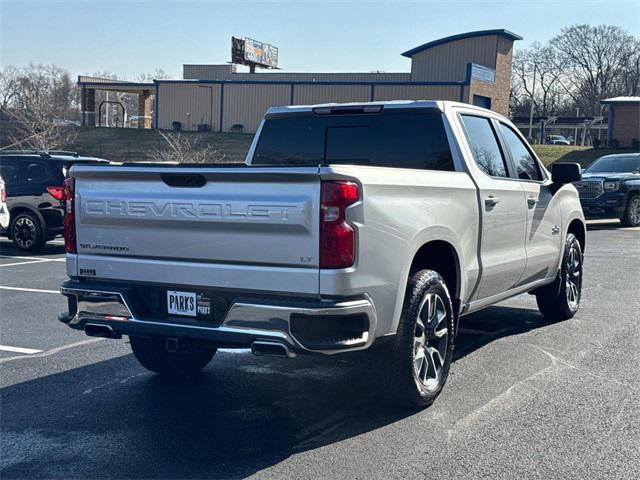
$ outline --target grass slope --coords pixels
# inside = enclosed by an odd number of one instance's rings
[[[623,153],[629,153],[633,151],[629,149],[611,149],[605,148],[595,149],[591,147],[568,146],[558,145],[535,145],[532,147],[542,162],[547,166],[556,161],[571,162],[575,162],[580,163],[582,167],[586,167],[598,158],[605,155]]]
[[[109,160],[121,162],[153,161],[153,151],[168,149],[168,145],[157,130],[144,129],[111,128],[91,127],[82,127],[77,129],[77,136],[73,144],[66,147],[81,154],[105,158]],[[224,155],[223,162],[243,162],[254,135],[246,134],[224,133],[205,133],[183,132],[183,135],[197,135],[199,145],[212,145],[217,154]]]

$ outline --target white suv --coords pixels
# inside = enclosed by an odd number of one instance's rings
[[[8,209],[6,203],[6,194],[5,183],[0,176],[0,228],[4,229],[8,228],[9,224],[9,214]]]

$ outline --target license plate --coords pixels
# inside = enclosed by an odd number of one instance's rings
[[[186,316],[197,317],[196,302],[196,292],[168,291],[167,292],[167,310],[168,314],[182,315]]]

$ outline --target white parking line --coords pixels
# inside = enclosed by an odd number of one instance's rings
[[[26,288],[18,287],[0,286],[0,290],[22,291],[29,292],[43,293],[47,293],[60,294],[60,290],[50,290],[38,289]]]
[[[0,264],[0,268],[1,267],[15,266],[32,264],[39,263],[56,262],[64,261],[64,259],[40,259],[42,260],[37,260],[21,262],[16,262],[4,264]]]
[[[36,353],[31,356],[22,355],[4,358],[0,358],[0,364],[16,360],[27,358],[40,358],[50,356],[65,350],[88,344],[89,344],[105,340],[104,338],[92,338],[80,341],[70,344],[48,350],[40,353]]]
[[[18,347],[16,347],[0,345],[0,351],[12,352],[15,353],[32,354],[36,354],[42,352],[42,350],[33,349]]]
[[[11,266],[22,265],[38,263],[45,263],[48,261],[46,260],[34,260],[36,261],[16,262],[5,264],[0,264],[0,267],[6,267]]]
[[[7,258],[25,260],[31,260],[52,261],[59,261],[61,262],[66,261],[66,257],[52,258],[47,258],[28,256],[20,256],[4,255],[0,255],[0,258]]]

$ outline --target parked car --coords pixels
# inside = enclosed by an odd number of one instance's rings
[[[3,201],[3,207],[9,215],[6,224],[3,220],[1,234],[11,239],[17,248],[27,251],[36,251],[42,248],[47,242],[63,232],[64,202],[63,180],[74,163],[86,163],[107,162],[106,160],[89,157],[82,157],[73,152],[1,151],[0,156],[0,174],[4,181],[6,205]]]
[[[571,145],[571,143],[568,139],[561,135],[548,135],[546,138],[546,144],[555,145]]]
[[[4,229],[8,228],[9,224],[9,215],[8,208],[6,202],[7,195],[6,194],[5,184],[1,176],[0,178],[0,229]]]
[[[300,354],[335,354],[367,349],[373,366],[368,373],[380,374],[388,391],[410,405],[423,407],[431,403],[443,388],[450,368],[459,317],[522,293],[535,294],[540,311],[554,322],[572,317],[580,304],[585,224],[574,182],[580,179],[580,165],[556,163],[550,175],[513,124],[494,112],[462,103],[420,101],[271,108],[249,150],[246,166],[202,165],[75,165],[65,183],[68,189],[67,271],[70,279],[61,286],[68,299],[68,311],[61,314],[59,320],[92,336],[115,338],[128,334],[135,358],[147,369],[166,375],[187,375],[204,368],[219,347],[251,347],[253,354],[290,357]]]
[[[633,227],[640,226],[640,153],[606,155],[599,158],[583,171],[583,179],[575,184],[580,196],[582,207],[586,218],[619,218],[624,225]]]

